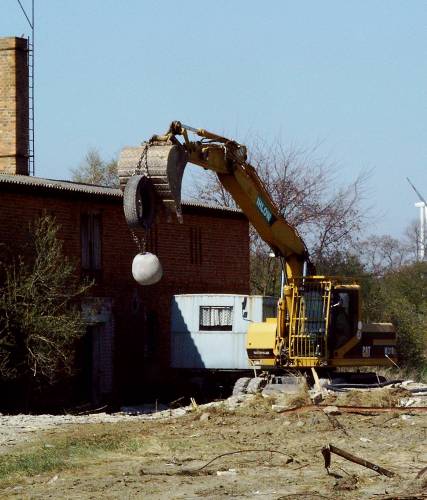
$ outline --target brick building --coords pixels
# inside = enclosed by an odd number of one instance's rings
[[[78,272],[83,276],[91,276],[96,283],[82,303],[88,327],[85,346],[79,360],[83,369],[82,388],[88,399],[98,402],[115,393],[118,401],[141,400],[166,378],[170,359],[170,308],[172,295],[179,293],[249,293],[249,246],[248,221],[241,211],[192,203],[183,203],[184,224],[166,220],[160,215],[148,238],[148,249],[159,256],[164,270],[164,277],[158,284],[145,287],[138,286],[131,276],[131,262],[137,250],[123,216],[122,190],[61,181],[56,181],[28,176],[28,94],[19,86],[28,87],[28,71],[20,67],[26,60],[22,53],[26,50],[25,39],[0,39],[0,242],[14,248],[26,239],[30,222],[44,213],[53,214],[60,227],[59,237],[63,240],[66,253],[77,263]]]

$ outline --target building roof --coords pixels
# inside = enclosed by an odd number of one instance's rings
[[[0,185],[15,185],[38,190],[59,192],[61,191],[69,193],[79,193],[104,197],[108,198],[119,199],[123,198],[123,192],[119,189],[102,186],[81,183],[64,180],[55,180],[36,177],[23,175],[16,175],[0,174]],[[193,200],[183,200],[182,205],[184,206],[217,210],[225,212],[242,213],[240,209],[229,207],[220,206],[215,204],[206,203]]]

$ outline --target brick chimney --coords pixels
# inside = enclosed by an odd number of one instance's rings
[[[29,175],[29,160],[28,156],[29,142],[29,88],[28,59],[28,42],[26,38],[9,37],[0,39],[0,174],[14,174]]]

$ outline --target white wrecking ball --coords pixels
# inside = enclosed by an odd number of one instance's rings
[[[141,285],[150,285],[159,282],[162,277],[163,273],[162,266],[157,256],[151,253],[148,252],[144,253],[140,253],[135,256],[132,263],[132,274],[137,283]]]

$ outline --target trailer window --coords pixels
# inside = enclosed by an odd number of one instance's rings
[[[233,311],[233,306],[200,306],[199,323],[199,330],[204,331],[215,330],[228,331],[232,331]]]

